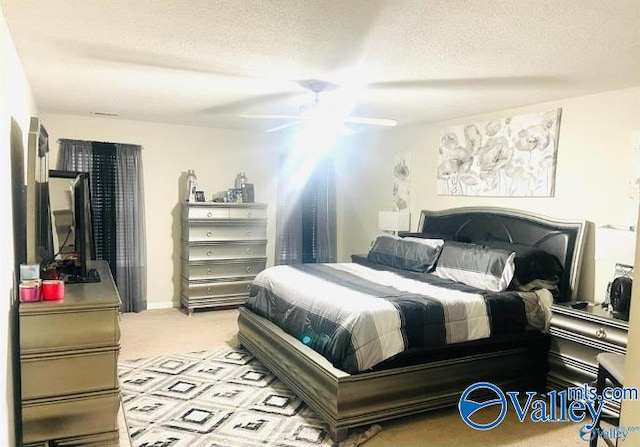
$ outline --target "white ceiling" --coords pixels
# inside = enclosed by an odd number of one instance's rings
[[[266,129],[285,122],[248,120],[238,114],[294,114],[313,97],[296,83],[303,79],[324,79],[345,86],[320,98],[326,101],[357,86],[364,87],[356,97],[354,114],[397,119],[400,125],[454,118],[580,95],[640,85],[640,0],[182,0],[1,0],[2,9],[41,112],[87,115],[93,112],[112,112],[126,119],[245,129]]]

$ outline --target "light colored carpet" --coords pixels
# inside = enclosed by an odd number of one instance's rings
[[[578,437],[578,430],[582,424],[568,423],[534,423],[530,421],[519,422],[513,411],[508,411],[506,419],[497,427],[488,431],[475,431],[462,422],[456,407],[381,423],[382,431],[366,443],[367,447],[397,446],[410,447],[427,446],[432,447],[497,446],[521,447],[540,446],[583,447],[587,444]],[[121,359],[128,360],[166,354],[176,354],[225,347],[237,347],[237,310],[196,312],[191,318],[177,308],[147,311],[137,314],[123,314],[120,322],[121,330]],[[121,446],[129,447],[125,424],[121,421]]]

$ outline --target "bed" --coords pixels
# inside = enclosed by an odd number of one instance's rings
[[[245,307],[240,309],[238,341],[307,403],[329,425],[331,438],[338,442],[346,437],[349,428],[457,404],[460,395],[467,386],[478,381],[490,381],[505,389],[544,390],[548,369],[547,354],[550,340],[547,333],[530,330],[492,336],[443,346],[432,346],[395,356],[361,372],[347,372],[303,342],[299,336],[293,336],[269,320]],[[440,211],[422,211],[418,227],[420,233],[406,236],[425,236],[435,234],[447,241],[491,241],[535,247],[555,256],[563,268],[557,283],[556,302],[574,300],[577,290],[586,222],[558,220],[514,210],[495,208],[460,208]],[[356,258],[358,265],[367,266],[368,258]]]

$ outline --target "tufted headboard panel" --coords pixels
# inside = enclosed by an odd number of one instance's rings
[[[424,233],[432,233],[444,235],[446,239],[466,241],[478,241],[497,240],[536,247],[556,256],[564,267],[564,273],[560,279],[560,301],[567,301],[576,299],[585,233],[586,222],[560,220],[512,209],[485,207],[472,207],[436,211],[422,210],[417,231]]]

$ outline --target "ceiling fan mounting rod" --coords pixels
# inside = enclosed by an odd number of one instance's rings
[[[338,85],[330,82],[314,79],[307,80],[302,80],[298,83],[304,88],[313,92],[317,94],[320,92],[325,91],[335,90],[339,87]]]

